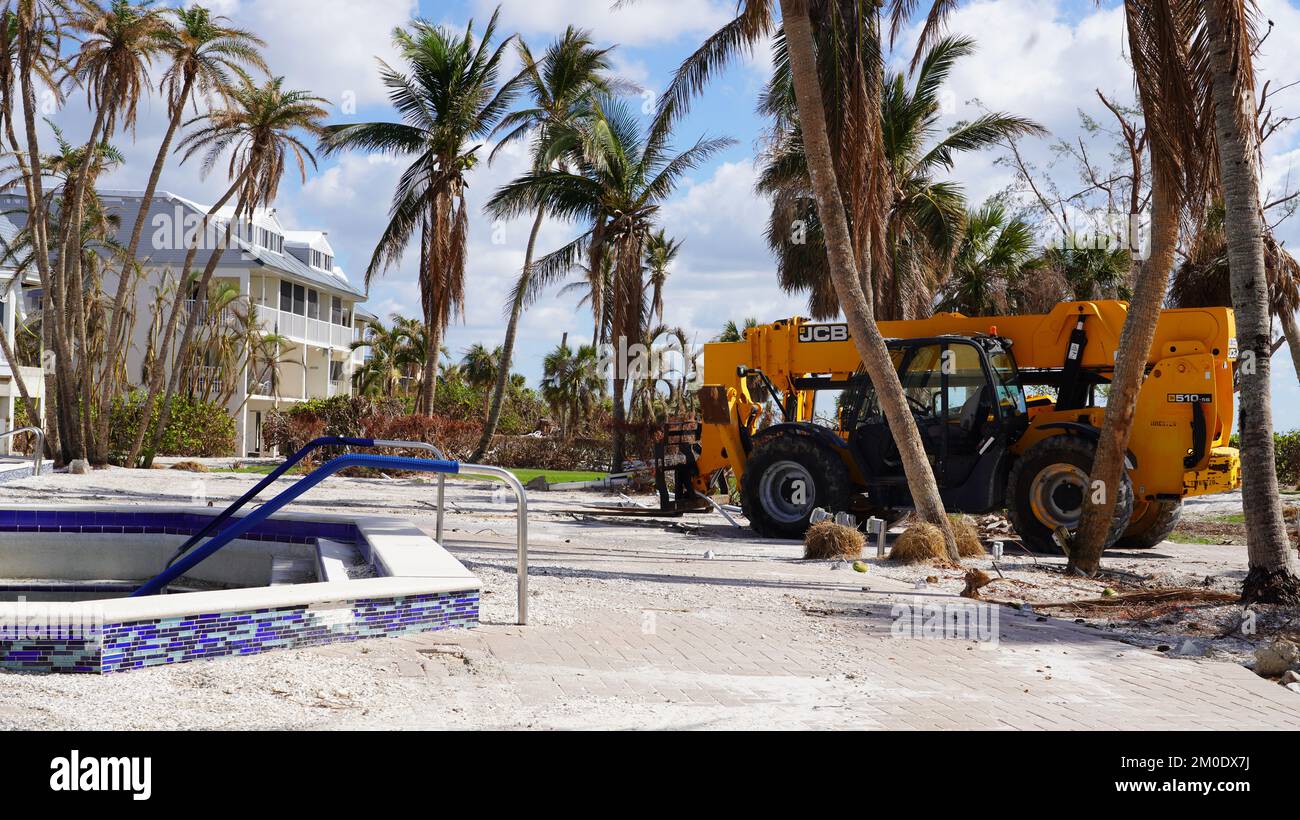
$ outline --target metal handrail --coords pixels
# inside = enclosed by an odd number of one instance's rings
[[[39,475],[43,462],[43,454],[45,443],[45,434],[41,428],[33,426],[26,426],[28,427],[17,428],[7,431],[0,432],[0,438],[12,436],[22,433],[32,433],[36,435],[37,441],[34,448],[33,461],[33,475]]]
[[[237,500],[224,509],[199,531],[180,545],[166,563],[165,568],[170,566],[202,539],[210,535],[236,512],[282,476],[311,452],[326,446],[395,447],[409,449],[423,449],[432,452],[436,458],[446,460],[440,448],[426,442],[381,440],[351,437],[323,436],[312,440],[287,458]],[[443,511],[445,495],[445,479],[440,474],[438,492],[438,512],[435,538],[441,543],[443,532]]]
[[[452,461],[366,454],[346,454],[323,464],[256,509],[231,524],[201,546],[189,552],[135,590],[130,597],[137,597],[159,593],[169,584],[231,542],[271,516],[275,512],[299,497],[329,476],[351,467],[416,471],[455,475],[463,472],[502,480],[511,488],[517,498],[517,623],[522,626],[527,624],[527,497],[523,486],[513,474],[499,467],[489,465],[463,464]]]

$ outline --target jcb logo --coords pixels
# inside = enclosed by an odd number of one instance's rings
[[[850,339],[847,324],[821,324],[819,325],[802,325],[799,330],[799,341],[804,343],[823,342],[841,342]]]

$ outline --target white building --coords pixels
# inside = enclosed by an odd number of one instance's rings
[[[255,456],[271,452],[260,434],[267,412],[308,399],[350,394],[354,362],[363,361],[364,352],[351,350],[351,343],[362,336],[362,324],[355,320],[356,307],[366,298],[335,263],[335,253],[326,231],[287,230],[273,209],[262,209],[233,227],[231,243],[222,251],[211,284],[237,288],[240,298],[255,306],[264,332],[280,337],[270,374],[258,378],[266,363],[242,361],[238,386],[227,404],[237,424],[236,452]],[[134,385],[143,383],[144,362],[153,332],[154,305],[160,291],[176,287],[190,245],[211,207],[167,192],[158,192],[150,204],[137,256],[143,273],[136,290],[127,374]],[[103,190],[99,195],[105,211],[118,216],[118,242],[127,244],[144,196],[142,191]],[[217,212],[191,268],[201,273],[224,234],[235,208],[229,206]],[[107,295],[116,292],[118,267],[110,264],[105,271],[103,289]],[[186,307],[207,313],[207,294],[191,293]],[[4,211],[24,208],[24,197],[0,197]],[[177,346],[186,321],[183,314],[177,333]],[[170,309],[170,290],[164,303]]]
[[[17,273],[14,255],[9,252],[18,235],[19,228],[6,217],[0,215],[0,331],[6,335],[12,350],[19,344],[16,332],[31,304],[39,311],[40,287],[36,271],[25,271],[20,277]],[[41,368],[32,366],[16,367],[6,359],[0,349],[0,421],[0,430],[7,431],[17,426],[17,412],[21,398],[15,377],[21,377],[30,397],[37,401],[39,409],[43,412],[43,398],[44,382]],[[0,453],[9,453],[12,437],[0,438]],[[39,419],[32,422],[40,425]]]

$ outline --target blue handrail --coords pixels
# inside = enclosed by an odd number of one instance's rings
[[[462,465],[454,461],[365,454],[346,454],[323,464],[256,509],[224,529],[200,547],[191,551],[133,592],[130,597],[137,597],[155,594],[229,543],[264,521],[282,507],[296,499],[334,473],[352,467],[429,472],[448,474],[459,474]],[[521,551],[526,549],[526,544],[521,544]]]
[[[198,532],[194,534],[181,545],[168,560],[166,567],[170,566],[202,539],[212,534],[217,528],[267,487],[273,483],[311,452],[324,446],[373,446],[375,442],[371,439],[331,436],[315,438],[289,457],[238,499],[213,518]]]

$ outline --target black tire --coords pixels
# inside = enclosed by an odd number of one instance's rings
[[[1062,553],[1052,536],[1055,526],[1064,526],[1072,532],[1076,529],[1089,473],[1095,456],[1095,445],[1090,440],[1061,433],[1040,441],[1018,458],[1008,478],[1006,506],[1009,518],[1025,547],[1034,552],[1053,554]],[[1115,516],[1104,546],[1112,546],[1128,526],[1134,505],[1132,486],[1126,471],[1122,475],[1115,510]]]
[[[830,512],[845,511],[853,490],[847,468],[836,453],[808,436],[778,435],[759,443],[749,458],[741,482],[742,508],[754,532],[764,537],[801,539],[809,526],[809,518],[814,508],[820,507]],[[805,481],[797,498],[794,481]]]
[[[1183,502],[1179,501],[1156,501],[1139,503],[1132,516],[1128,527],[1114,545],[1116,547],[1134,549],[1146,549],[1154,547],[1165,541],[1174,530],[1180,517]]]

